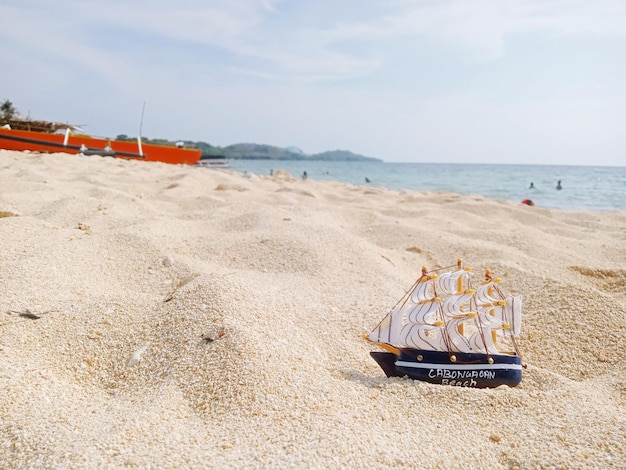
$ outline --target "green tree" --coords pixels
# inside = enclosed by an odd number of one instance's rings
[[[17,114],[17,111],[10,100],[5,100],[0,106],[1,117],[6,120],[11,119]]]

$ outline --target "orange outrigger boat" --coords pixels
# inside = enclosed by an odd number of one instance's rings
[[[135,141],[126,141],[103,139],[77,134],[71,134],[70,127],[66,128],[64,134],[12,129],[5,127],[0,127],[0,148],[8,150],[50,153],[60,152],[74,154],[107,156],[126,159],[136,159],[148,161],[158,161],[173,164],[188,164],[193,165],[197,164],[201,157],[201,150],[169,146],[142,143],[140,138]]]

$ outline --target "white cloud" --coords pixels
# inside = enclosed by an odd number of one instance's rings
[[[228,67],[261,77],[293,79],[341,79],[368,75],[383,63],[380,56],[381,49],[372,45],[376,40],[393,41],[406,38],[427,39],[449,50],[457,50],[476,60],[492,60],[505,55],[507,37],[534,32],[558,35],[571,34],[626,35],[626,3],[608,0],[593,1],[557,0],[477,0],[470,2],[460,0],[376,2],[378,16],[368,17],[369,8],[355,9],[351,19],[329,26],[314,19],[300,18],[292,23],[280,10],[288,3],[266,0],[165,1],[161,0],[132,2],[113,0],[103,2],[25,0],[0,7],[3,18],[11,19],[0,34],[7,44],[19,43],[41,53],[71,60],[105,74],[108,68],[128,70],[141,52],[166,41],[173,41],[172,50],[194,51],[195,61],[210,60],[221,53],[230,55]],[[114,56],[103,51],[102,39],[95,36],[108,34],[118,38],[129,37],[128,50],[118,49]],[[220,67],[219,61],[210,66]]]
[[[385,16],[357,22],[345,23],[325,33],[328,42],[351,40],[371,41],[375,39],[392,39],[400,37],[430,38],[443,44],[450,48],[464,51],[479,59],[488,60],[500,57],[504,54],[507,36],[534,33],[562,35],[626,36],[626,3],[618,0],[476,0],[469,2],[465,0],[440,0],[431,2],[402,1],[393,3],[394,8]]]
[[[146,132],[151,135],[173,136],[228,144],[243,140],[299,145],[309,153],[342,147],[377,157],[406,160],[429,154],[450,162],[470,147],[482,158],[541,153],[548,148],[568,155],[590,153],[594,136],[606,155],[616,155],[626,145],[619,129],[626,119],[626,107],[614,105],[626,98],[626,86],[617,78],[626,71],[619,57],[626,49],[626,2],[614,0],[421,0],[288,2],[264,0],[145,1],[11,0],[0,3],[0,61],[11,72],[0,75],[0,87],[19,109],[30,109],[40,117],[88,124],[90,130],[111,134],[133,132],[143,100],[147,100]],[[569,44],[588,45],[586,53]]]

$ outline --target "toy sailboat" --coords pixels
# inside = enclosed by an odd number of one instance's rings
[[[365,338],[379,346],[386,351],[371,351],[371,355],[388,377],[405,376],[430,383],[483,388],[504,385],[515,386],[521,382],[523,368],[516,338],[520,334],[522,311],[522,297],[506,295],[500,287],[501,280],[492,278],[490,271],[486,270],[484,279],[474,290],[471,283],[472,269],[464,266],[459,258],[456,265],[430,272],[426,267],[422,267],[422,275],[377,326]]]

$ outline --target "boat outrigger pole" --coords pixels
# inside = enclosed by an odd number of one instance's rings
[[[139,154],[143,157],[142,145],[141,140],[142,129],[144,114],[146,102],[144,100],[142,108],[141,118],[140,121],[139,134],[137,140],[138,144],[138,148]]]

